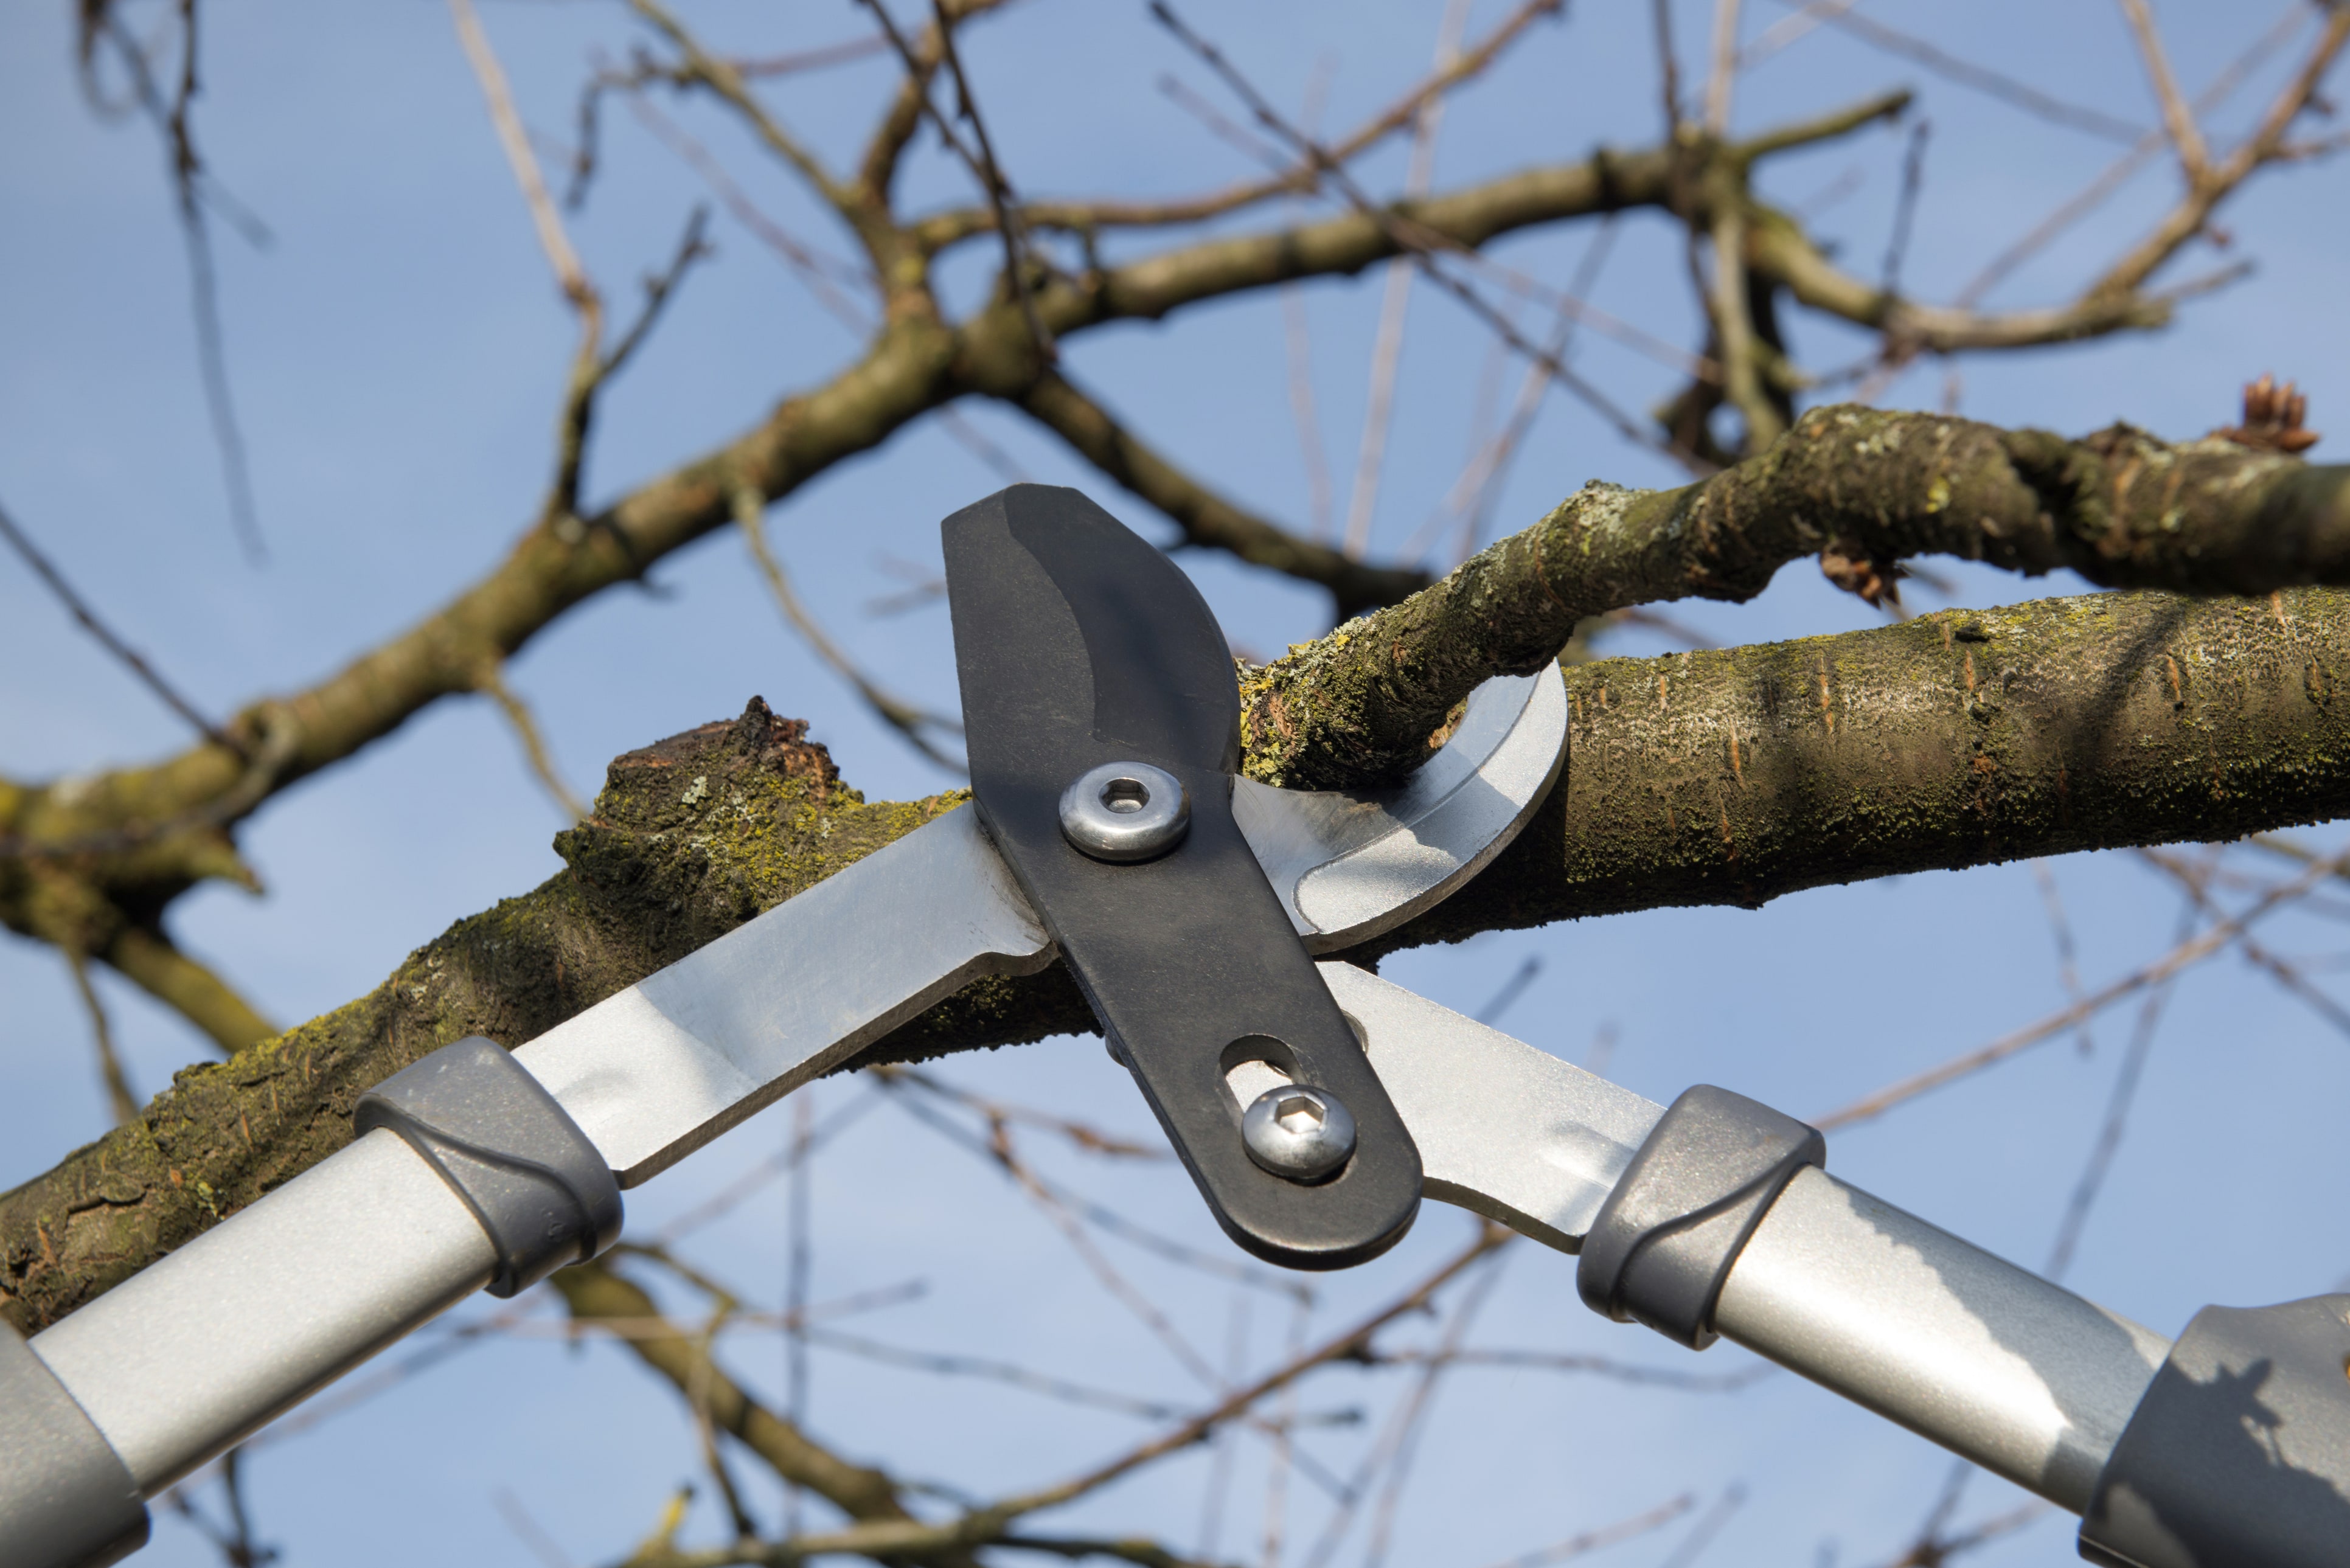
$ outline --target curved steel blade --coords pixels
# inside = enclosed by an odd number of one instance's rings
[[[1232,813],[1309,952],[1337,951],[1394,929],[1445,898],[1478,873],[1516,836],[1558,776],[1565,757],[1567,708],[1562,675],[1554,664],[1533,677],[1492,677],[1471,692],[1463,719],[1442,748],[1399,787],[1367,792],[1305,792],[1276,789],[1243,777],[1234,780]]]
[[[968,805],[951,812],[526,1044],[515,1053],[582,1127],[626,1186],[637,1185],[981,975],[1035,973],[1058,955]],[[1362,794],[1286,792],[1236,780],[1233,806],[1243,833],[1309,949],[1324,952],[1389,929],[1449,895],[1514,836],[1557,773],[1565,732],[1563,688],[1555,670],[1534,678],[1499,678],[1480,688],[1449,743],[1399,790]]]

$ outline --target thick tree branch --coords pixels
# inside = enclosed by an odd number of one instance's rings
[[[1654,905],[1760,902],[1803,887],[2077,849],[2230,836],[2350,813],[2350,595],[2321,587],[2240,601],[2105,594],[1984,612],[1954,611],[1837,638],[1571,668],[1572,748],[1565,782],[1519,841],[1461,894],[1380,943],[1383,950]],[[0,1199],[0,1307],[22,1330],[39,1328],[341,1146],[357,1094],[446,1040],[473,1032],[517,1044],[951,806],[956,797],[871,805],[839,784],[822,751],[756,702],[746,713],[616,760],[591,823],[556,838],[569,867],[536,890],[458,924],[409,958],[376,992],[223,1064],[187,1069],[140,1116]],[[978,982],[878,1045],[867,1060],[912,1059],[1093,1027],[1076,988],[1057,967],[1030,980]]]
[[[1689,596],[1742,601],[1762,591],[1781,566],[1834,545],[1848,559],[1889,564],[1905,556],[1943,553],[2035,575],[2067,566],[2107,586],[2259,593],[2293,584],[2350,582],[2350,469],[2313,466],[2214,439],[2173,446],[2122,425],[2078,441],[1939,417],[1840,407],[1814,410],[1773,450],[1687,488],[1638,493],[1595,481],[1532,528],[1495,545],[1431,589],[1301,648],[1244,683],[1244,732],[1253,776],[1293,787],[1342,787],[1388,780],[1415,766],[1452,706],[1492,670],[1533,670],[1553,659],[1585,617]]]

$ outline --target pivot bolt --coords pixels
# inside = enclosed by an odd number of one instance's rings
[[[1264,1169],[1290,1180],[1308,1184],[1333,1174],[1347,1161],[1356,1146],[1356,1124],[1347,1109],[1328,1092],[1295,1084],[1266,1090],[1249,1106],[1243,1116],[1243,1141],[1252,1159]]]
[[[1175,847],[1187,834],[1191,816],[1188,796],[1180,780],[1163,769],[1138,762],[1118,762],[1098,766],[1082,774],[1065,791],[1058,806],[1063,833],[1073,846],[1093,858],[1122,864],[1156,858]]]

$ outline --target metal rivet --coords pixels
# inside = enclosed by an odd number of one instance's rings
[[[1065,836],[1076,848],[1094,858],[1114,862],[1140,862],[1165,854],[1182,840],[1190,826],[1190,801],[1181,783],[1167,771],[1143,763],[1120,762],[1092,768],[1070,784],[1059,802],[1059,816]]]
[[[1293,1181],[1312,1182],[1330,1175],[1346,1163],[1356,1147],[1356,1127],[1349,1111],[1328,1092],[1295,1084],[1266,1090],[1251,1104],[1243,1116],[1243,1140],[1252,1159],[1263,1168]]]

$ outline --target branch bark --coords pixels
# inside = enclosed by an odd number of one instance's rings
[[[2107,586],[2257,593],[2295,584],[2350,582],[2350,468],[2313,466],[2214,439],[2172,445],[2122,425],[2079,441],[1936,416],[1835,407],[1812,410],[1772,450],[1686,488],[1638,492],[1594,481],[1530,529],[1498,543],[1431,589],[1296,649],[1243,681],[1243,732],[1251,775],[1284,787],[1333,788],[1384,783],[1415,767],[1453,706],[1492,671],[1529,672],[1553,659],[1585,617],[1689,596],[1742,601],[1761,592],[1782,565],[1835,545],[1846,558],[1890,565],[1901,557],[1944,553],[2034,576],[2066,566]]]
[[[1951,611],[1866,632],[1710,653],[1602,661],[1566,670],[1574,725],[1566,778],[1517,843],[1463,892],[1380,943],[1378,950],[1664,904],[1758,904],[1783,893],[1828,883],[2085,848],[2230,836],[2350,813],[2350,594],[2314,587],[2250,600],[2198,600],[2154,593],[2050,600],[1994,612]],[[556,838],[568,867],[535,891],[452,926],[368,996],[226,1063],[188,1069],[141,1116],[0,1199],[0,1312],[34,1332],[343,1145],[358,1093],[444,1042],[473,1032],[516,1044],[938,815],[959,797],[871,804],[841,784],[824,752],[756,701],[739,721],[705,726],[615,761],[592,821]],[[1091,1029],[1091,1016],[1064,970],[976,983],[874,1047],[864,1061],[907,1060]]]

